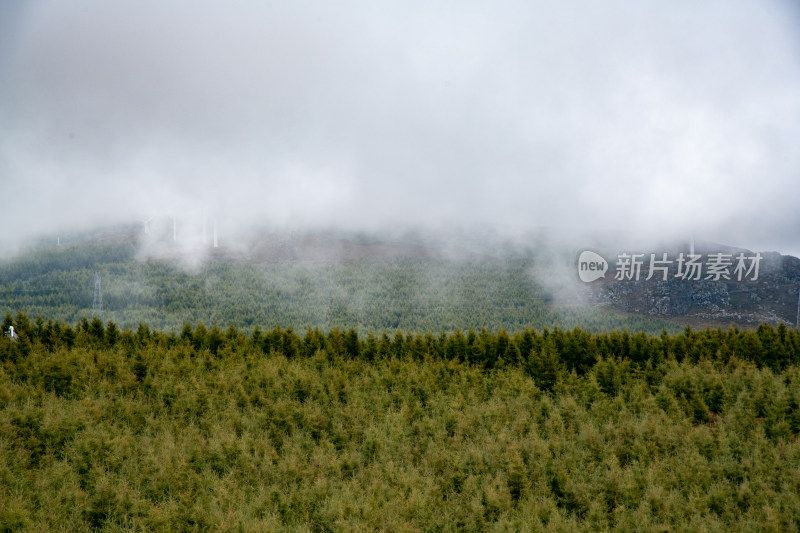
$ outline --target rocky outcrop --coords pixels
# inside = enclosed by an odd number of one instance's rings
[[[717,281],[711,279],[687,280],[677,277],[677,268],[673,266],[666,281],[662,280],[660,274],[646,281],[648,270],[643,269],[639,280],[613,279],[616,265],[612,261],[607,278],[588,284],[587,297],[597,306],[607,306],[624,312],[665,318],[678,317],[687,317],[710,322],[750,325],[764,322],[776,324],[782,321],[791,325],[795,325],[800,287],[800,259],[772,252],[762,253],[757,279],[721,279]]]

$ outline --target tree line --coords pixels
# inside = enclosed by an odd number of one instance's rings
[[[591,333],[578,328],[527,329],[511,334],[504,329],[492,332],[485,329],[435,333],[387,332],[360,334],[353,328],[322,331],[318,328],[308,328],[302,334],[290,327],[262,330],[257,326],[248,334],[232,325],[225,329],[214,326],[185,324],[179,333],[155,330],[142,323],[135,329],[121,329],[112,320],[104,324],[98,317],[82,318],[76,325],[38,318],[32,321],[22,312],[15,317],[7,313],[1,327],[6,333],[12,325],[19,338],[15,341],[5,338],[0,356],[7,358],[26,354],[33,344],[40,344],[49,352],[61,347],[87,347],[120,348],[132,353],[139,347],[156,343],[167,349],[182,345],[196,353],[206,351],[213,355],[244,351],[265,353],[278,352],[289,358],[310,357],[323,350],[329,355],[365,359],[408,358],[419,360],[433,358],[459,361],[487,369],[509,365],[522,365],[537,379],[561,369],[583,375],[601,361],[614,358],[626,361],[639,368],[656,365],[667,359],[696,362],[702,359],[724,362],[737,358],[777,371],[800,362],[800,333],[781,322],[777,327],[764,323],[752,331],[735,328],[694,330],[688,325],[682,333],[651,335],[641,332],[618,331]]]

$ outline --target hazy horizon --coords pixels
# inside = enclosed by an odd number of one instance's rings
[[[317,231],[323,229],[383,234],[485,232],[503,237],[531,234],[547,227],[573,234],[623,234],[656,242],[695,237],[738,247],[800,256],[800,146],[800,12],[790,1],[673,3],[576,2],[556,5],[542,2],[328,3],[308,1],[267,5],[247,0],[220,4],[209,1],[159,3],[38,0],[0,3],[0,225],[0,250],[10,251],[34,237],[164,217],[217,219],[228,233],[259,227]]]

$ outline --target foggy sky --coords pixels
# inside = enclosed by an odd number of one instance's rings
[[[65,231],[95,224],[201,212],[211,213],[229,226],[264,222],[276,227],[337,228],[366,231],[405,227],[422,230],[485,227],[511,232],[543,227],[615,232],[632,231],[662,239],[689,234],[738,246],[800,255],[800,15],[789,1],[609,1],[377,2],[154,0],[5,0],[0,7],[0,244],[10,246],[31,235]]]

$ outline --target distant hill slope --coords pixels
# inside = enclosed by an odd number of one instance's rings
[[[755,271],[738,279],[734,272],[737,256],[741,253],[748,259],[746,266],[750,266],[749,258],[756,257],[752,251],[707,243],[695,251],[701,256],[700,263],[706,268],[718,253],[727,254],[733,264],[726,269],[727,277],[716,279],[704,269],[698,280],[677,278],[677,259],[681,250],[670,251],[668,258],[674,261],[669,267],[667,279],[663,279],[663,272],[658,271],[647,281],[650,253],[644,253],[644,263],[639,280],[631,279],[620,279],[617,258],[609,257],[612,262],[605,278],[580,286],[585,301],[594,306],[640,315],[699,325],[723,325],[752,326],[761,323],[777,324],[782,321],[792,326],[796,325],[800,284],[800,259],[771,252],[761,252],[757,275]]]
[[[550,295],[534,277],[533,256],[496,257],[454,247],[443,248],[405,242],[391,242],[315,234],[263,234],[238,247],[203,248],[200,260],[186,261],[187,254],[198,253],[167,242],[147,242],[134,231],[122,229],[73,240],[69,244],[41,247],[0,264],[0,312],[73,322],[92,315],[96,272],[101,274],[103,318],[133,329],[139,322],[163,329],[178,329],[187,322],[236,326],[247,329],[255,327],[332,328],[354,328],[360,330],[448,331],[486,328],[491,330],[578,326],[593,331],[621,328],[654,332],[678,327],[662,320],[581,308],[554,308]]]

